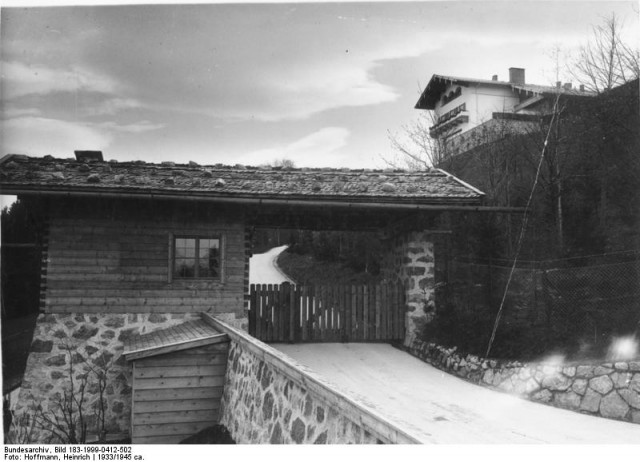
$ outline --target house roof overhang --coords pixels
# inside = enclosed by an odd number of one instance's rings
[[[438,168],[419,172],[397,170],[297,169],[288,169],[217,165],[204,167],[193,163],[178,165],[172,163],[156,164],[141,162],[82,162],[74,159],[38,158],[19,155],[8,155],[0,160],[0,194],[75,197],[161,199],[263,205],[295,205],[306,206],[403,209],[447,209],[461,207],[480,207],[485,194]]]
[[[488,80],[463,78],[457,77],[440,75],[434,74],[425,88],[415,106],[415,109],[422,109],[431,110],[435,109],[435,105],[448,85],[455,84],[466,86],[476,84],[480,84],[494,86],[510,87],[512,85],[507,82]]]
[[[436,103],[446,89],[448,85],[457,84],[464,86],[477,85],[477,86],[502,87],[511,89],[514,93],[528,98],[536,96],[551,97],[561,93],[562,96],[581,97],[593,97],[596,93],[574,89],[567,89],[563,87],[560,88],[549,86],[529,84],[517,84],[509,82],[495,80],[477,79],[448,76],[434,74],[425,88],[415,106],[415,109],[434,110]]]
[[[228,342],[229,338],[226,334],[218,330],[204,319],[189,321],[177,325],[143,334],[134,335],[125,341],[123,355],[127,361],[131,361],[210,345]]]

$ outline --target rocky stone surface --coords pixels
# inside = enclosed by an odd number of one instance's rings
[[[121,356],[123,349],[122,339],[136,333],[144,333],[178,324],[192,318],[199,319],[199,314],[174,316],[163,315],[162,320],[152,314],[94,314],[90,316],[79,314],[42,314],[37,320],[30,353],[16,407],[14,421],[19,423],[21,414],[34,415],[34,410],[40,405],[45,413],[56,410],[56,397],[61,395],[70,386],[69,373],[71,363],[77,388],[81,376],[86,373],[86,366],[98,367],[107,366],[107,386],[105,390],[106,424],[108,433],[129,434],[131,407],[131,367]],[[90,381],[86,387],[84,402],[92,416],[93,406],[99,401],[99,388],[96,381]],[[31,437],[33,443],[50,442],[50,431],[35,429]],[[149,322],[150,316],[154,316],[154,322]],[[89,433],[93,433],[94,428],[88,428]]]
[[[380,442],[360,424],[345,416],[338,407],[325,402],[306,389],[301,387],[280,370],[264,361],[237,342],[232,342],[229,353],[229,359],[225,381],[225,389],[222,401],[221,423],[229,430],[236,443],[306,444],[349,443],[376,443]]]
[[[517,361],[503,361],[491,360],[461,353],[454,347],[448,348],[414,339],[406,349],[412,355],[438,368],[477,384],[515,394],[527,399],[597,416],[637,423],[640,423],[640,373],[634,373],[639,361],[598,364],[582,364],[562,365],[539,363],[524,364]]]

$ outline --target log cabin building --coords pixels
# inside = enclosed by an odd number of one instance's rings
[[[406,288],[405,342],[434,316],[433,235],[441,211],[482,209],[483,193],[439,169],[416,172],[390,170],[302,169],[163,163],[103,161],[101,153],[76,152],[76,158],[31,157],[10,154],[0,160],[0,193],[14,195],[42,211],[42,260],[40,310],[19,397],[18,413],[54,412],[70,377],[88,364],[103,366],[107,379],[103,386],[87,385],[85,402],[105,409],[89,427],[100,426],[102,432],[131,435],[135,379],[129,358],[155,365],[163,353],[174,355],[172,361],[196,360],[175,352],[193,346],[196,352],[219,348],[220,337],[203,325],[199,315],[204,312],[246,331],[248,324],[249,263],[252,231],[258,226],[309,229],[376,230],[384,239],[386,251],[385,276],[401,280]],[[134,433],[149,442],[163,439],[153,415],[146,414]],[[183,438],[212,423],[206,420],[184,424]],[[163,348],[178,345],[177,350]],[[42,434],[36,440],[47,440]]]

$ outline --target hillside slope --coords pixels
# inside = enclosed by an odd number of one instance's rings
[[[284,273],[295,281],[300,284],[319,285],[334,285],[341,284],[345,285],[364,284],[375,284],[380,280],[380,276],[364,272],[357,272],[350,268],[338,262],[320,261],[307,254],[297,254],[285,251],[280,254],[276,264]]]

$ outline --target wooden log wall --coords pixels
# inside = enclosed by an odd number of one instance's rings
[[[229,343],[225,342],[136,360],[133,363],[132,441],[133,444],[175,444],[198,432],[219,422],[220,403],[222,398],[227,362]]]
[[[94,200],[70,200],[54,203],[51,209],[46,267],[45,312],[147,313],[160,312],[174,313],[206,311],[243,313],[248,256],[246,250],[246,236],[243,215],[237,211],[201,204],[187,205],[168,202],[121,200],[102,201]],[[171,277],[171,251],[173,235],[221,236],[221,280],[176,279]]]

